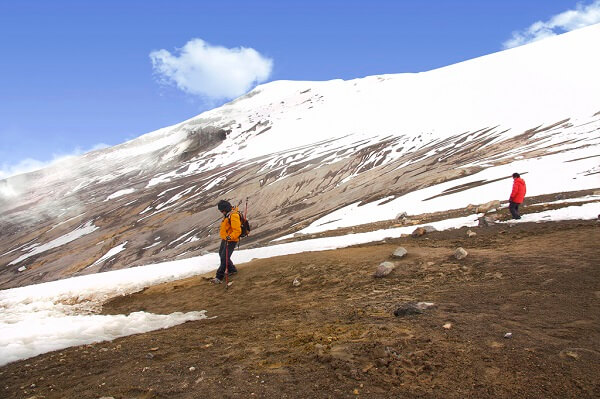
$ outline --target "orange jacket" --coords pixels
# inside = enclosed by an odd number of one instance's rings
[[[238,209],[237,207],[234,207],[223,219],[220,226],[220,235],[221,239],[235,242],[239,241],[239,237],[241,234],[241,221]],[[226,238],[229,237],[229,239]]]
[[[520,203],[518,204],[523,203],[526,192],[526,186],[525,181],[521,178],[515,178],[513,184],[513,186],[511,194],[509,200],[515,203]]]

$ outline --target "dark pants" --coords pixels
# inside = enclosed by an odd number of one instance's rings
[[[518,209],[520,204],[515,202],[509,201],[509,210],[514,220],[515,219],[520,219],[521,217],[519,213],[519,209]]]
[[[236,247],[237,243],[232,241],[228,242],[222,239],[219,252],[220,260],[220,266],[217,271],[216,278],[223,280],[225,275],[226,269],[226,265],[228,264],[227,270],[229,274],[237,272],[235,265],[231,261],[231,256]]]

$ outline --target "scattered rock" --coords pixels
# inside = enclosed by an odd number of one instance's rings
[[[396,216],[396,220],[400,220],[401,219],[406,218],[407,214],[407,212],[402,212],[397,215]]]
[[[301,283],[299,279],[297,278],[296,277],[293,281],[292,285],[295,287],[297,287],[301,285]]]
[[[427,233],[435,232],[438,231],[434,226],[428,225],[423,227]]]
[[[465,210],[469,212],[471,212],[475,211],[477,207],[474,205],[473,204],[469,204],[466,208]]]
[[[500,208],[500,201],[498,200],[493,200],[478,206],[476,210],[476,213],[486,213],[492,209],[496,210]]]
[[[22,272],[28,269],[24,266],[22,266],[17,269],[19,272]]]
[[[469,229],[468,231],[467,229],[467,233],[466,231],[468,237],[473,237],[477,235],[478,234],[474,232]]]
[[[209,252],[205,250],[203,250],[203,252],[202,250],[200,254],[203,256],[208,255],[209,255]]]
[[[411,315],[415,315],[423,313],[423,311],[435,306],[434,303],[428,302],[419,302],[417,303],[413,302],[409,302],[401,305],[393,312],[396,317],[403,317]]]
[[[197,369],[193,366],[191,366],[190,368],[189,366],[189,371],[192,372],[196,370]]]
[[[478,226],[481,227],[487,227],[495,224],[495,218],[490,216],[486,216],[478,218]]]
[[[443,325],[443,328],[446,329],[450,329],[452,328],[452,324],[451,323],[447,323]]]
[[[293,237],[300,237],[304,235],[304,233],[298,232],[297,232],[293,234]]]
[[[374,277],[379,278],[384,277],[391,273],[394,269],[395,268],[395,264],[391,262],[382,262],[377,268],[375,272]]]
[[[600,190],[597,190],[593,192],[593,195],[600,195]]]
[[[400,258],[404,257],[407,253],[407,250],[403,247],[399,247],[394,251],[393,256],[396,258]]]
[[[422,227],[420,227],[416,229],[411,233],[411,236],[416,238],[417,237],[423,236],[427,231]]]
[[[468,254],[468,253],[464,248],[460,247],[455,250],[454,257],[459,260],[464,259]]]
[[[513,334],[510,332],[508,332],[504,334],[504,338],[508,339],[512,338]]]

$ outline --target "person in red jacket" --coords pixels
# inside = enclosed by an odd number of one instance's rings
[[[526,192],[526,185],[524,180],[520,177],[519,173],[513,173],[513,185],[509,200],[509,210],[514,220],[515,219],[520,219],[521,217],[519,213],[519,206],[524,200]]]

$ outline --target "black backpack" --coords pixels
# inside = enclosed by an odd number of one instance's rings
[[[248,220],[242,213],[242,212],[237,211],[238,214],[240,218],[241,227],[241,231],[240,238],[242,238],[248,236],[251,230],[251,227]],[[229,219],[230,225],[231,223],[231,216],[230,214]]]

